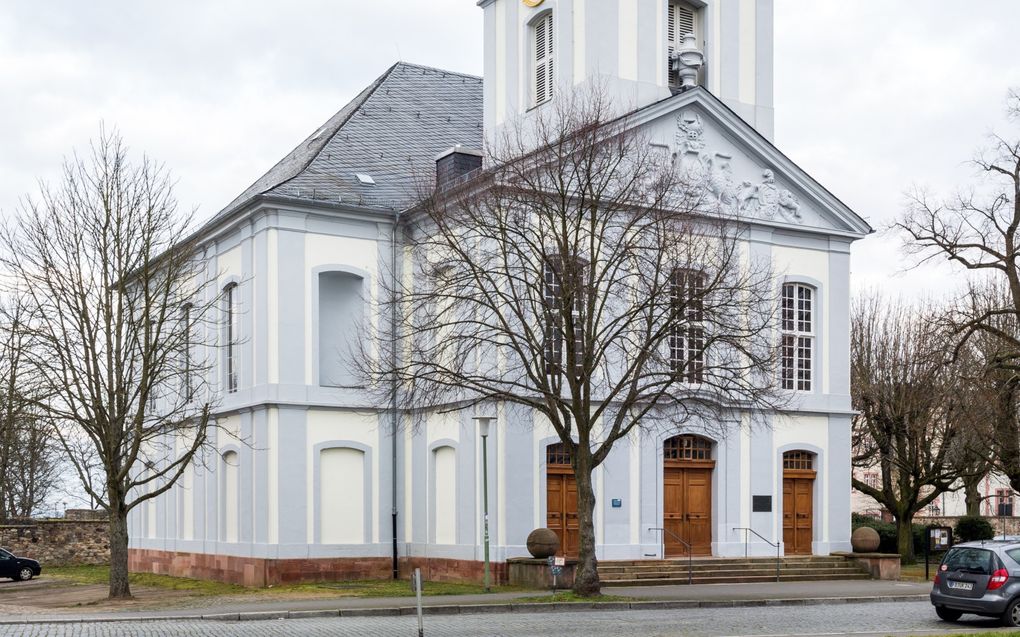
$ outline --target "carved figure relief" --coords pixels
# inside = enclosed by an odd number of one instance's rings
[[[755,184],[746,179],[737,186],[731,163],[732,156],[721,152],[711,153],[707,150],[704,138],[704,126],[699,115],[685,112],[676,115],[677,131],[675,135],[677,150],[675,158],[678,163],[679,174],[689,195],[704,196],[709,202],[718,204],[725,212],[732,214],[741,213],[771,219],[781,217],[789,221],[801,222],[800,204],[796,196],[791,191],[777,187],[773,169],[762,170],[760,183]]]

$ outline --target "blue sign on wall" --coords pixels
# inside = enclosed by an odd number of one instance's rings
[[[611,503],[612,508],[621,508],[622,506],[622,499],[613,499],[612,498]]]

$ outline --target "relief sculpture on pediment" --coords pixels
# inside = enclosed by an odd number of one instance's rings
[[[732,156],[723,152],[712,152],[708,150],[704,135],[705,129],[699,114],[685,111],[676,116],[677,130],[675,136],[677,151],[674,156],[685,191],[688,195],[703,197],[706,203],[717,204],[723,212],[730,214],[744,214],[771,220],[778,219],[794,222],[802,222],[799,199],[791,191],[779,187],[776,183],[774,171],[767,168],[762,171],[760,181],[756,184],[744,179],[738,186],[733,173]]]

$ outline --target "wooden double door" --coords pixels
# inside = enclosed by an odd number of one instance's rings
[[[813,527],[813,489],[815,472],[806,470],[785,470],[783,480],[783,539],[786,555],[810,555],[812,551]]]
[[[556,468],[550,467],[547,473],[547,519],[546,526],[558,535],[560,542],[558,556],[577,557],[579,549],[579,534],[577,489],[576,482],[569,466],[562,468]]]
[[[714,462],[705,462],[674,465],[666,464],[664,468],[663,507],[663,526],[667,532],[663,534],[665,557],[675,557],[687,555],[687,548],[675,538],[679,538],[691,546],[691,555],[711,555],[712,494],[711,485]]]

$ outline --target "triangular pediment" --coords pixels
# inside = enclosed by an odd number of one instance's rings
[[[672,97],[635,112],[629,116],[631,125],[640,127],[651,144],[672,156],[688,183],[698,184],[705,198],[719,205],[726,213],[765,225],[794,228],[810,232],[836,234],[857,238],[873,232],[869,224],[782,153],[770,142],[705,89],[697,88]]]

